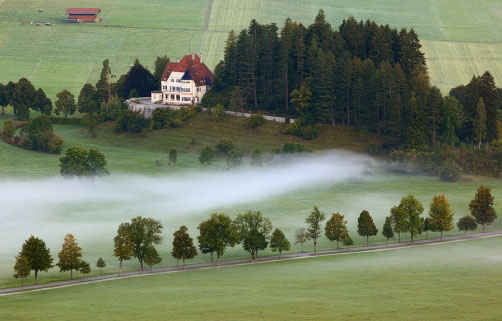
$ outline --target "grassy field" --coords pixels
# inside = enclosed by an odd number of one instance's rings
[[[147,137],[114,134],[111,124],[100,125],[97,132],[97,138],[93,139],[80,126],[55,126],[55,131],[65,138],[65,148],[74,145],[97,148],[106,155],[112,175],[109,180],[98,180],[94,183],[66,182],[58,178],[58,156],[31,152],[0,143],[0,200],[3,204],[1,241],[4,245],[0,250],[0,288],[20,284],[10,276],[13,260],[23,241],[31,234],[36,234],[48,242],[53,255],[57,254],[65,234],[73,232],[84,249],[84,258],[94,264],[101,255],[108,263],[107,272],[115,272],[118,264],[112,256],[112,238],[119,223],[138,215],[156,217],[165,225],[165,241],[159,248],[163,258],[162,266],[176,264],[170,257],[171,235],[182,224],[188,225],[190,235],[197,236],[196,226],[212,212],[221,211],[233,216],[248,210],[260,210],[271,219],[274,225],[283,229],[289,239],[293,241],[295,229],[304,225],[304,220],[315,204],[329,215],[337,211],[345,215],[356,244],[363,244],[365,239],[356,235],[357,216],[364,209],[369,210],[380,230],[391,207],[397,204],[404,195],[413,194],[424,204],[426,216],[433,194],[444,193],[452,203],[457,219],[468,213],[468,203],[481,183],[494,187],[497,212],[502,212],[502,205],[497,196],[502,184],[500,180],[473,177],[464,182],[455,184],[440,182],[436,177],[398,176],[379,173],[365,181],[335,181],[329,184],[297,183],[296,189],[274,191],[275,181],[255,187],[236,175],[232,180],[232,172],[226,172],[224,160],[220,159],[208,168],[203,168],[197,161],[198,151],[206,145],[214,145],[222,138],[233,138],[238,149],[248,155],[256,145],[268,152],[288,141],[300,141],[315,150],[335,148],[363,151],[378,143],[377,139],[370,136],[367,141],[362,140],[357,132],[340,129],[324,131],[318,139],[311,142],[280,134],[280,125],[268,122],[258,130],[246,130],[240,118],[229,117],[223,122],[214,122],[201,113],[185,127],[154,132]],[[64,279],[68,276],[55,269],[41,275],[42,282]],[[179,151],[179,163],[175,166],[167,166],[168,152],[172,147]],[[240,258],[249,256],[239,247],[228,251],[224,258]],[[168,197],[178,184],[188,191],[179,200]],[[320,248],[332,248],[333,244],[323,237],[320,242]],[[270,190],[271,196],[252,197],[261,189]],[[209,255],[199,255],[194,262],[209,261]],[[138,264],[133,260],[127,264],[127,270],[135,270]],[[384,238],[380,235],[371,239],[374,243],[384,242]],[[276,179],[294,182],[290,174]],[[497,221],[490,229],[502,228],[502,221]],[[31,202],[19,207],[27,196]],[[165,160],[162,166],[156,166],[156,160]],[[214,181],[207,179],[205,175],[215,175]],[[299,251],[299,246],[294,246],[291,251]],[[203,189],[209,181],[211,188]],[[244,177],[251,181],[253,174]],[[262,254],[273,254],[269,249]],[[407,240],[409,236],[403,235],[402,239]],[[244,159],[244,170],[248,161]],[[313,247],[309,242],[306,249]]]
[[[0,299],[0,314],[7,320],[114,320],[118,318],[128,320],[297,320],[390,320],[499,320],[502,316],[500,290],[502,257],[500,253],[501,237],[443,245],[384,252],[307,259],[229,268],[143,277],[14,296]]]
[[[113,73],[119,75],[126,71],[136,57],[150,68],[156,56],[166,54],[173,59],[183,56],[190,50],[204,52],[206,62],[212,68],[222,57],[224,42],[229,30],[247,27],[253,17],[264,23],[274,22],[281,25],[287,16],[310,25],[320,8],[324,8],[329,21],[336,27],[351,14],[358,19],[373,19],[380,23],[398,27],[415,28],[423,42],[432,82],[446,92],[452,87],[467,82],[473,74],[490,70],[498,83],[502,83],[501,48],[502,37],[498,31],[502,26],[502,6],[497,0],[484,0],[473,3],[467,0],[456,0],[454,5],[448,0],[430,1],[426,0],[412,1],[387,0],[383,1],[347,0],[338,1],[318,0],[313,1],[259,0],[242,1],[238,0],[200,0],[187,2],[179,0],[166,2],[149,0],[141,1],[125,0],[83,1],[43,0],[35,2],[26,0],[4,0],[0,7],[0,83],[27,77],[37,86],[42,86],[53,99],[56,93],[65,88],[76,94],[85,82],[96,83],[103,59],[110,59]],[[77,25],[64,24],[65,8],[73,6],[82,7],[100,7],[102,22],[97,24]],[[36,27],[31,21],[56,23],[54,27]],[[41,8],[45,9],[41,14],[37,11]]]

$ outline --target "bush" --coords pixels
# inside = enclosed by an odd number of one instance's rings
[[[235,151],[231,151],[230,153],[229,151],[226,161],[226,165],[228,169],[240,166],[242,162],[242,153]]]
[[[234,149],[234,145],[232,140],[230,139],[221,139],[217,145],[216,146],[217,149],[219,153],[227,155],[230,152]]]
[[[307,140],[311,140],[316,138],[319,135],[320,131],[320,126],[318,125],[315,125],[311,126],[307,126],[303,128],[302,133],[302,137]]]
[[[289,142],[287,143],[285,143],[282,148],[282,153],[289,154],[296,153],[300,153],[309,152],[305,145],[299,143],[295,143]]]
[[[302,124],[302,121],[297,119],[294,123],[286,125],[283,129],[283,133],[290,134],[295,136],[302,137],[307,140],[311,140],[315,138],[319,135],[320,131],[320,126],[318,125],[307,126]]]
[[[254,114],[245,120],[245,126],[248,128],[253,129],[262,126],[265,122],[265,118],[260,114]]]
[[[38,149],[44,152],[56,154],[60,154],[62,150],[62,146],[64,141],[62,137],[53,132],[49,131],[46,131],[41,134],[39,141]]]
[[[4,122],[2,136],[5,138],[10,138],[14,136],[16,128],[12,119],[9,119]]]
[[[211,111],[211,118],[214,120],[219,121],[221,120],[226,116],[224,106],[221,104],[217,104]]]
[[[40,139],[42,134],[46,132],[53,132],[52,124],[49,118],[45,115],[41,115],[29,121],[27,125],[21,129],[20,134],[21,138],[26,140],[27,147],[33,150],[42,150],[42,147],[40,145]]]
[[[119,97],[115,96],[107,102],[103,102],[101,105],[100,117],[103,122],[117,120],[120,115],[122,111],[127,109],[127,106]]]
[[[200,163],[204,165],[206,164],[207,165],[211,164],[214,158],[214,152],[212,148],[208,146],[206,146],[201,152],[199,158]]]
[[[462,174],[462,170],[460,166],[454,161],[453,160],[449,160],[442,165],[439,171],[440,177],[442,181],[454,182],[458,180]]]
[[[168,108],[158,108],[154,110],[153,115],[153,128],[156,129],[161,129],[168,128],[170,127],[172,122],[176,119],[176,112]]]
[[[52,124],[65,125],[82,125],[82,120],[83,119],[74,117],[72,118],[53,117],[50,117],[50,120]]]
[[[134,112],[128,109],[121,112],[119,117],[116,122],[115,127],[115,131],[118,133],[128,132],[133,133],[142,133],[144,130],[149,128],[150,121],[144,118],[143,114],[139,112]]]

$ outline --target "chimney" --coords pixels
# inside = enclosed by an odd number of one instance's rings
[[[180,59],[178,58],[176,58],[176,63],[179,63],[180,61]]]
[[[203,61],[203,55],[204,54],[200,53],[200,62],[202,65]]]

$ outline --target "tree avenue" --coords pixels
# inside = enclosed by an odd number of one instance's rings
[[[319,210],[320,209],[316,206],[315,205],[310,215],[307,217],[305,222],[308,224],[307,232],[310,239],[312,239],[314,244],[314,256],[317,252],[317,240],[321,235],[321,222],[325,220],[325,214]]]
[[[331,241],[336,241],[336,248],[339,249],[339,242],[344,240],[345,236],[348,232],[346,224],[348,222],[344,220],[344,216],[338,213],[334,213],[331,218],[327,222],[325,228],[325,234],[327,238]]]
[[[375,225],[371,216],[368,211],[364,210],[365,211],[362,211],[358,219],[358,234],[367,238],[367,246],[369,243],[369,236],[373,236],[378,234],[378,230]]]
[[[483,225],[483,232],[486,231],[485,227],[488,223],[489,226],[497,217],[493,204],[494,198],[491,194],[491,188],[481,185],[478,189],[475,195],[475,198],[470,202],[469,206],[472,216],[476,219],[477,223]]]
[[[453,229],[453,223],[454,213],[450,206],[449,202],[444,195],[435,195],[430,206],[430,210],[429,214],[430,218],[430,230],[436,232],[440,232],[440,241],[442,241],[442,236],[444,231],[448,231]]]
[[[61,273],[62,272],[70,271],[70,279],[72,279],[73,273],[72,275],[73,270],[78,270],[81,266],[82,248],[78,244],[75,239],[75,237],[71,234],[67,234],[64,239],[64,242],[61,250],[58,254],[59,262],[56,264],[59,268]]]
[[[254,261],[258,250],[264,250],[268,245],[268,241],[270,238],[270,234],[272,231],[272,224],[269,218],[264,217],[260,211],[249,211],[244,214],[239,214],[236,219],[235,222],[238,228],[239,238],[244,249],[251,254],[253,263]]]

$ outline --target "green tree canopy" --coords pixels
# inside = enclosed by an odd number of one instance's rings
[[[299,228],[295,233],[295,241],[294,245],[299,244],[301,245],[301,251],[303,254],[303,245],[310,239],[309,234],[306,228]]]
[[[344,237],[348,233],[347,226],[346,227],[347,222],[344,218],[344,216],[339,213],[334,213],[331,218],[327,222],[325,228],[325,234],[327,238],[331,241],[336,241],[336,248],[340,248],[338,247],[339,241],[343,241]]]
[[[148,248],[154,245],[162,244],[161,243],[163,239],[162,234],[163,225],[159,221],[152,218],[144,218],[139,216],[132,219],[128,227],[128,234],[133,244],[132,252],[134,257],[137,258],[140,264],[140,269],[143,270],[143,265],[145,254]]]
[[[214,151],[211,147],[207,146],[202,149],[202,150],[199,157],[199,162],[203,165],[210,165],[214,158]]]
[[[459,230],[464,231],[465,231],[465,234],[467,234],[467,231],[471,230],[473,231],[477,229],[477,223],[475,218],[470,215],[467,215],[463,217],[457,222],[457,226]]]
[[[216,251],[217,257],[217,264],[220,265],[220,257],[224,254],[226,247],[234,247],[239,241],[238,229],[230,217],[222,213],[213,213],[209,219],[200,223],[198,227],[200,234],[198,237],[199,247],[203,253],[211,253],[211,261],[212,259],[212,253]]]
[[[34,271],[35,275],[35,284],[38,284],[38,272],[43,271],[48,271],[48,269],[52,268],[53,259],[51,256],[50,251],[46,246],[45,242],[37,237],[31,236],[24,243],[22,246],[21,252],[19,252],[19,256],[25,257],[27,259],[29,268]]]
[[[46,95],[42,88],[39,88],[35,93],[33,99],[32,105],[32,109],[33,109],[40,112],[45,115],[50,116],[51,113],[53,108],[52,102]]]
[[[33,107],[33,103],[35,94],[35,89],[31,82],[25,78],[21,78],[18,82],[13,89],[12,94],[10,99],[10,103],[14,109],[14,113],[18,120],[28,120],[30,117],[30,113],[29,109]]]
[[[111,76],[112,78],[110,65],[108,59],[103,60],[103,65],[99,79],[95,86],[96,90],[96,100],[98,104],[109,101],[111,97]]]
[[[314,256],[317,252],[317,241],[318,239],[321,235],[321,222],[325,220],[325,214],[319,210],[320,209],[316,206],[315,205],[311,213],[306,219],[306,224],[308,224],[307,232],[310,239],[312,239],[314,243]]]
[[[469,206],[472,216],[476,219],[477,223],[483,225],[483,232],[485,232],[485,227],[488,223],[489,226],[497,217],[493,204],[494,198],[491,194],[491,188],[481,185],[478,189],[475,195],[475,198],[470,202]]]
[[[397,208],[393,208],[391,212],[392,212],[393,219],[395,226],[395,231],[399,233],[406,231],[410,233],[412,244],[414,241],[414,235],[422,233],[423,229],[423,221],[420,216],[423,212],[423,207],[420,201],[419,201],[412,195],[408,196],[403,198]]]
[[[73,94],[67,90],[62,91],[55,96],[59,99],[55,102],[56,107],[55,112],[56,115],[63,114],[66,119],[68,117],[68,115],[72,115],[76,112],[77,108],[75,101],[75,98]]]
[[[120,265],[119,270],[119,276],[123,275],[122,274],[122,264],[124,260],[130,260],[133,254],[132,250],[134,245],[134,244],[129,234],[129,230],[130,224],[128,223],[121,223],[114,238],[114,254],[119,260]]]
[[[156,83],[157,88],[160,88],[161,84],[161,79],[167,65],[170,61],[170,59],[165,55],[163,56],[157,56],[157,57],[154,64],[155,68],[154,69],[154,76]]]
[[[14,267],[15,274],[13,275],[15,279],[21,278],[22,282],[22,286],[24,286],[24,279],[28,277],[30,275],[31,271],[27,258],[23,256],[19,255],[16,257],[16,261]]]
[[[89,263],[85,261],[82,261],[80,265],[80,274],[81,272],[84,276],[84,277],[90,273],[91,272],[91,268]]]
[[[100,269],[102,275],[102,269],[106,267],[106,263],[105,262],[102,258],[101,256],[97,261],[96,266],[96,267]]]
[[[96,89],[90,84],[85,84],[82,88],[78,97],[78,111],[81,113],[90,113],[90,114],[99,112],[100,108],[100,104],[98,100]]]
[[[478,148],[480,148],[482,143],[487,141],[486,140],[487,136],[486,117],[486,111],[484,101],[482,98],[480,98],[477,106],[475,119],[474,120],[474,137],[475,141],[478,145]]]
[[[272,234],[270,241],[270,247],[273,252],[279,251],[279,257],[280,259],[282,255],[282,251],[289,251],[290,249],[290,243],[287,239],[284,234],[280,229],[276,228]]]
[[[183,263],[183,269],[185,266],[185,261],[188,259],[193,259],[197,254],[197,250],[193,244],[193,240],[187,232],[188,228],[183,225],[175,232],[174,232],[172,256],[177,259],[181,259]]]
[[[238,215],[235,221],[238,228],[239,236],[241,242],[244,249],[250,253],[252,257],[252,261],[254,262],[257,251],[265,249],[267,247],[269,238],[272,231],[272,224],[269,218],[263,216],[260,211],[250,211]]]
[[[104,176],[110,174],[106,168],[107,163],[103,154],[97,150],[91,148],[88,153],[84,148],[74,146],[65,151],[65,156],[60,158],[60,173],[63,177],[68,178],[76,177],[80,179],[85,178],[90,178],[98,176]]]
[[[365,210],[363,210],[360,215],[358,219],[358,234],[367,238],[367,246],[369,242],[369,236],[372,236],[377,235],[378,231],[369,212]]]
[[[158,253],[155,247],[152,246],[148,248],[145,254],[144,262],[151,268],[151,271],[153,271],[153,265],[160,264],[162,261],[162,259]]]
[[[394,232],[392,226],[392,216],[387,216],[385,220],[384,226],[383,226],[382,230],[382,234],[386,237],[387,243],[388,244],[389,239],[394,238]]]

